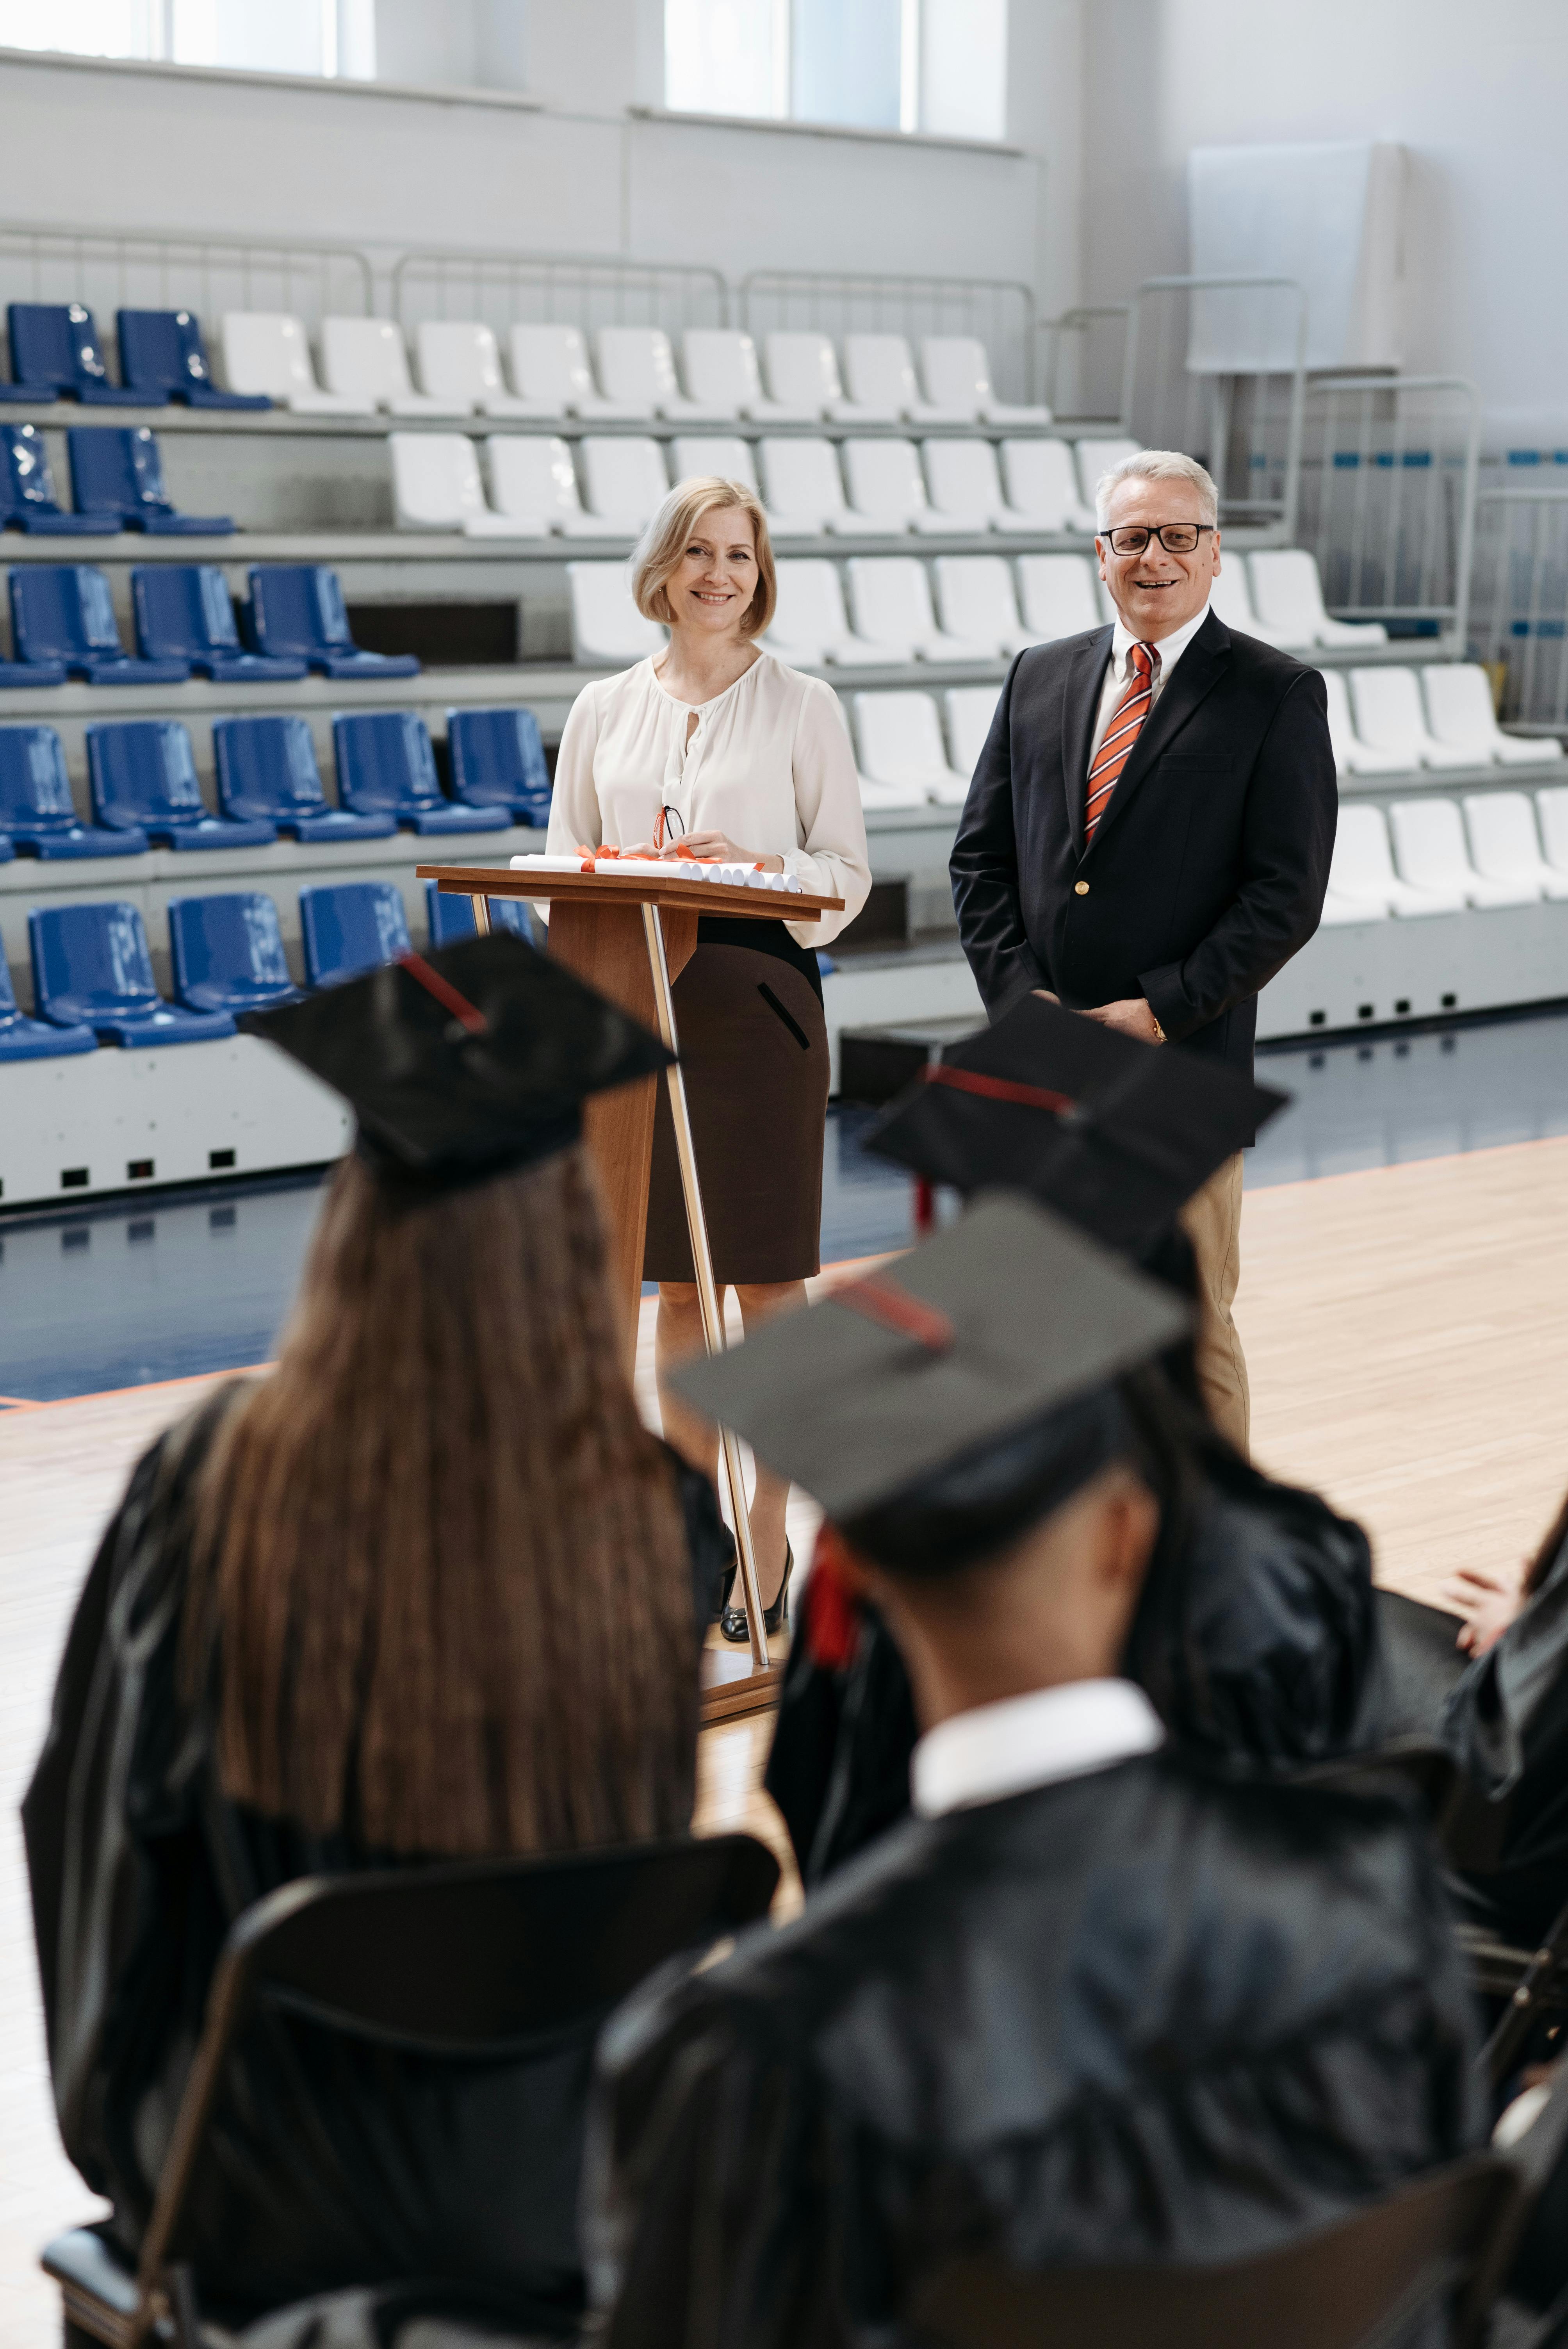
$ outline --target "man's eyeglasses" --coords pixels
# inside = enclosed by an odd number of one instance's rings
[[[1118,526],[1100,533],[1113,553],[1120,556],[1133,556],[1144,553],[1151,538],[1156,539],[1166,552],[1174,554],[1187,554],[1195,552],[1202,535],[1215,529],[1216,525],[1172,524],[1155,526]]]

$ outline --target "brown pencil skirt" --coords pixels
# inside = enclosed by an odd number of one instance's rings
[[[828,1038],[821,1002],[808,979],[782,957],[739,947],[700,943],[673,988],[677,1038],[715,1277],[721,1283],[771,1283],[807,1278],[818,1272],[825,1117],[830,1081]],[[647,1279],[690,1283],[695,1278],[666,1087],[659,1083],[644,1264]]]

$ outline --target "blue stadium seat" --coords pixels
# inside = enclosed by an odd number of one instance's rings
[[[307,886],[299,892],[299,906],[308,981],[313,988],[335,985],[389,962],[412,950],[403,897],[396,885],[384,881]]]
[[[510,827],[510,815],[504,808],[460,807],[442,796],[429,735],[422,719],[413,712],[375,712],[337,716],[333,722],[339,798],[356,812],[390,812],[401,826],[421,834],[489,832]]]
[[[185,658],[197,673],[224,683],[299,680],[308,674],[306,662],[245,652],[241,646],[232,598],[222,571],[215,565],[156,564],[134,566],[131,574],[132,599],[139,650],[145,657]]]
[[[143,407],[166,403],[139,390],[111,385],[103,363],[91,313],[79,304],[50,305],[12,303],[5,313],[13,377],[35,397],[71,396],[88,405]]]
[[[208,812],[201,799],[188,729],[180,722],[148,719],[88,726],[87,739],[93,803],[99,822],[113,831],[136,826],[156,843],[184,851],[266,845],[276,838],[275,827],[269,822],[237,823]]]
[[[333,679],[361,677],[398,678],[418,674],[420,664],[414,656],[386,656],[359,650],[353,642],[337,574],[325,565],[269,565],[253,568],[249,574],[250,598],[246,617],[247,636],[253,649],[269,654],[302,657]]]
[[[14,862],[16,853],[15,847],[8,836],[0,832],[0,864]]]
[[[9,666],[26,668],[35,683],[59,681],[39,674],[44,666],[84,676],[91,683],[176,683],[190,677],[190,663],[182,659],[139,660],[127,656],[121,645],[107,576],[94,565],[13,566],[9,579],[14,642],[21,660]]]
[[[279,832],[310,843],[341,839],[387,838],[396,833],[398,825],[393,813],[360,814],[328,806],[323,791],[310,725],[298,714],[263,714],[219,719],[212,728],[219,802],[226,814],[238,821],[260,820],[273,823]]]
[[[441,893],[435,880],[425,883],[428,942],[432,947],[440,947],[472,937],[478,933],[471,897]],[[538,944],[529,904],[519,898],[487,898],[492,930],[511,930],[532,946]]]
[[[158,440],[150,427],[131,428],[70,427],[67,434],[75,505],[79,512],[115,512],[122,527],[154,535],[232,535],[235,526],[232,516],[193,516],[176,512],[168,492]]]
[[[120,529],[119,518],[112,512],[61,512],[58,504],[43,435],[32,424],[16,427],[0,427],[0,527],[15,525],[33,534],[66,535],[114,534]]]
[[[547,823],[552,790],[537,721],[527,708],[447,710],[453,794],[461,803],[505,805],[521,821],[541,828]]]
[[[300,995],[288,968],[276,907],[271,897],[257,891],[173,899],[167,906],[176,999],[191,1010],[235,1014],[264,1009],[296,999]]]
[[[112,830],[83,824],[75,809],[62,744],[54,728],[42,725],[0,727],[0,833],[18,849],[44,859],[82,859],[144,853],[150,843],[139,826]]]
[[[152,311],[119,309],[116,320],[122,380],[139,393],[145,405],[160,405],[171,398],[193,407],[261,411],[273,405],[267,395],[247,395],[222,390],[213,384],[199,319],[187,311]]]
[[[86,1025],[105,1040],[129,1046],[202,1040],[233,1035],[235,1023],[227,1014],[193,1012],[168,1002],[157,992],[142,918],[133,904],[113,902],[32,909],[28,916],[36,1007],[49,1020],[62,1026]]]
[[[5,958],[0,953],[0,1065],[10,1062],[77,1054],[97,1050],[97,1040],[90,1027],[84,1025],[63,1027],[27,1018],[18,1008]]]

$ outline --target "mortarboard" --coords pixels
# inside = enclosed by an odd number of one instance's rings
[[[1032,995],[1023,999],[993,1027],[948,1049],[884,1113],[866,1139],[865,1148],[965,1195],[991,1186],[1028,1193],[1110,1247],[1138,1255],[1171,1225],[1182,1204],[1290,1098],[1179,1050],[1142,1043]]]
[[[551,1156],[581,1135],[583,1101],[594,1093],[659,1072],[673,1057],[653,1035],[563,968],[512,934],[499,932],[421,956],[413,955],[284,1008],[243,1016],[239,1025],[275,1044],[348,1101],[359,1125],[356,1148],[378,1174],[429,1192],[454,1189]]]
[[[1061,1502],[1109,1458],[1133,1447],[1113,1386],[1119,1376],[1158,1355],[1189,1326],[1182,1302],[1026,1198],[1000,1193],[977,1203],[955,1226],[865,1279],[845,1284],[809,1309],[774,1318],[731,1353],[680,1364],[670,1379],[692,1403],[749,1440],[761,1461],[810,1491],[852,1541],[891,1565],[934,1572],[995,1548]],[[876,1522],[909,1523],[909,1538],[877,1539]]]

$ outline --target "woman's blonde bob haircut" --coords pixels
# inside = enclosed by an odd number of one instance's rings
[[[644,616],[670,626],[674,617],[664,588],[678,566],[696,524],[709,512],[739,508],[748,516],[752,527],[758,575],[756,592],[740,623],[741,634],[749,636],[760,636],[771,622],[777,604],[777,575],[765,514],[755,494],[743,483],[715,477],[693,477],[673,489],[647,526],[633,555],[632,586],[636,607]]]

